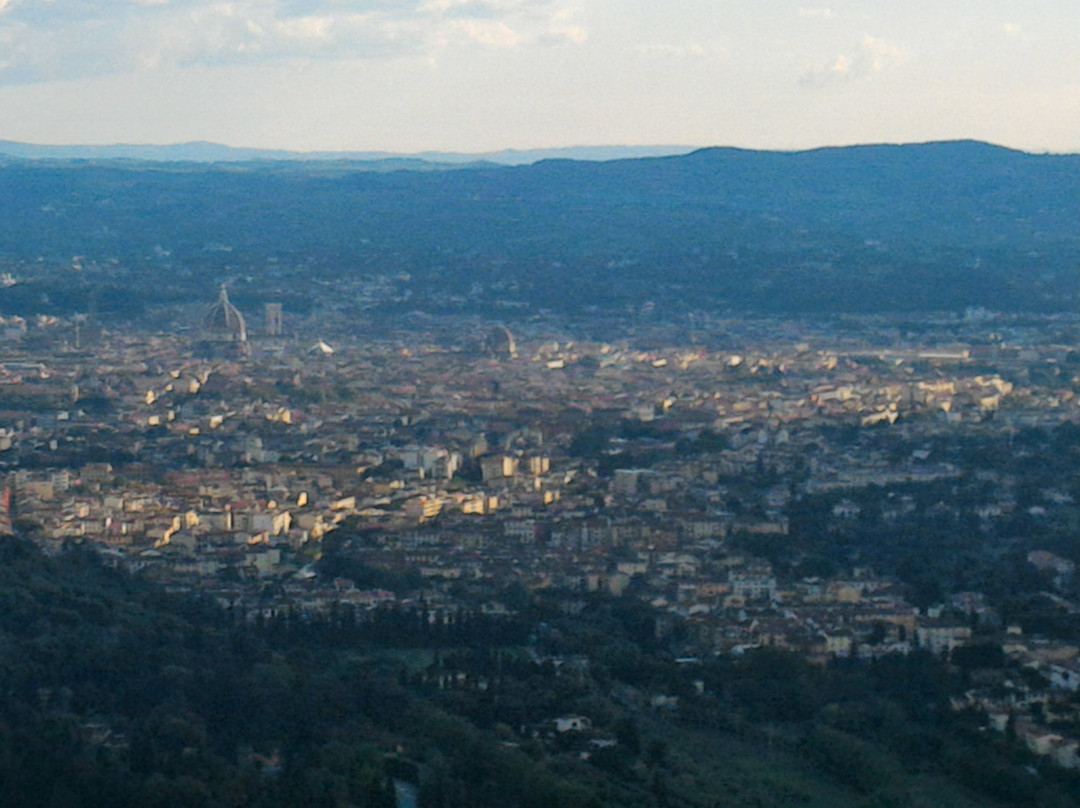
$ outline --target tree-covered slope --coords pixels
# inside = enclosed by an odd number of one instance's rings
[[[69,278],[62,284],[45,280],[4,291],[0,312],[76,305],[63,290],[119,278],[151,304],[206,291],[223,274],[250,273],[270,292],[288,281],[410,274],[412,307],[438,308],[455,294],[481,306],[495,297],[556,309],[658,302],[674,308],[709,307],[786,311],[883,311],[985,306],[996,309],[1057,310],[1075,305],[1080,243],[1080,156],[1030,155],[972,141],[902,146],[866,146],[787,153],[708,149],[683,156],[598,162],[551,160],[525,166],[436,171],[365,171],[361,165],[314,166],[298,163],[215,165],[11,161],[0,167],[0,264],[24,277],[80,256],[109,269],[104,280]]]
[[[1021,744],[983,734],[974,716],[950,716],[947,699],[964,688],[963,677],[929,656],[889,657],[867,666],[821,668],[772,649],[687,667],[669,656],[650,607],[628,598],[588,597],[572,617],[561,608],[557,592],[526,604],[513,622],[527,633],[522,645],[507,644],[513,630],[486,634],[475,625],[418,632],[418,615],[387,614],[369,626],[344,609],[312,621],[288,615],[255,625],[105,566],[93,553],[76,547],[49,558],[19,539],[0,543],[0,775],[4,804],[24,806],[394,806],[395,787],[413,791],[423,808],[589,806],[864,806],[1065,806],[1076,800],[1078,777],[1038,764]],[[586,716],[587,732],[555,732],[556,716]],[[657,693],[675,698],[662,710],[649,705]],[[385,632],[385,627],[412,622],[412,632]]]

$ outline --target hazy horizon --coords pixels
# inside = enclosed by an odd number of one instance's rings
[[[461,157],[481,157],[488,155],[543,153],[550,152],[618,151],[641,152],[641,156],[676,156],[706,149],[723,149],[783,153],[794,153],[820,150],[880,146],[914,146],[938,143],[972,142],[1029,154],[1070,155],[1080,154],[1080,147],[1072,149],[1044,149],[1026,148],[974,138],[957,138],[902,141],[872,141],[848,143],[831,143],[789,148],[766,148],[743,144],[721,143],[683,144],[661,143],[575,143],[567,145],[506,146],[483,150],[450,150],[432,149],[409,151],[389,148],[324,150],[320,149],[295,149],[279,147],[264,147],[208,140],[194,140],[163,142],[133,142],[117,141],[95,142],[31,142],[0,138],[0,144],[43,149],[133,149],[161,150],[201,147],[242,152],[264,152],[268,154],[292,154],[300,158],[337,155],[371,155],[408,158],[429,155],[441,155]]]
[[[840,1],[827,3],[675,0],[661,6],[623,0],[270,0],[96,0],[92,3],[37,0],[0,0],[0,139],[37,144],[162,144],[204,141],[250,148],[313,152],[369,151],[486,153],[506,149],[562,148],[580,144],[676,144],[790,150],[846,145],[974,139],[1030,152],[1072,153],[1080,150],[1080,54],[1072,34],[1080,28],[1080,4],[1064,0],[962,0],[947,4]]]

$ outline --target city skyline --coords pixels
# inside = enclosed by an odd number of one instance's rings
[[[0,0],[0,139],[45,144],[162,144],[205,140],[237,147],[316,151],[469,152],[596,145],[720,145],[783,150],[866,143],[977,139],[1028,151],[1080,151],[1080,57],[1070,35],[1080,23],[1080,6],[1057,0],[1021,4],[999,0],[948,4],[856,2],[822,4],[678,1],[659,7],[599,0],[426,0],[422,2],[142,0],[98,0],[93,2]]]

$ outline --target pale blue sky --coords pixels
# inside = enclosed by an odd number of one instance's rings
[[[806,0],[253,0],[0,0],[0,139],[45,143],[170,143],[203,139],[238,146],[313,150],[470,151],[596,144],[687,144],[791,149],[833,144],[975,138],[1029,150],[1080,151],[1080,3],[1075,0]]]

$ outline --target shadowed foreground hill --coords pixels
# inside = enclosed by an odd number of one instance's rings
[[[402,688],[397,671],[341,651],[298,640],[272,647],[256,628],[238,624],[216,607],[165,594],[153,585],[102,566],[94,553],[77,549],[46,559],[29,543],[9,538],[0,545],[0,803],[23,806],[305,806],[384,808],[395,805],[392,776],[421,785],[423,795],[457,794],[457,805],[600,805],[587,785],[551,774],[524,755],[503,749],[493,738]],[[388,752],[404,744],[423,763],[423,769]]]
[[[133,288],[149,304],[201,294],[222,274],[249,274],[255,298],[300,280],[409,275],[410,308],[482,307],[499,298],[559,310],[635,305],[651,300],[670,310],[709,308],[786,312],[934,310],[981,306],[1001,310],[1057,311],[1075,307],[1080,243],[1080,155],[1030,155],[974,141],[900,146],[865,146],[786,153],[707,148],[684,156],[592,162],[551,160],[521,167],[479,166],[444,171],[370,170],[374,164],[281,162],[220,164],[10,160],[0,167],[0,267],[37,281],[3,291],[0,312],[62,311],[86,297],[79,285],[103,284],[101,309],[109,310],[117,289]],[[44,268],[70,267],[72,255],[105,270],[59,281]]]
[[[152,584],[103,566],[95,554],[77,547],[47,558],[21,539],[0,542],[0,779],[4,805],[85,808],[101,806],[279,806],[384,808],[395,804],[393,782],[412,784],[423,808],[561,808],[734,806],[836,808],[863,806],[1068,806],[1080,795],[1079,777],[1037,763],[1022,745],[984,734],[970,717],[949,715],[947,699],[964,688],[961,677],[930,656],[888,657],[863,668],[819,668],[785,653],[766,650],[737,659],[705,660],[692,670],[676,663],[658,641],[651,608],[631,599],[590,597],[574,618],[538,599],[497,632],[482,631],[474,618],[461,631],[423,636],[429,621],[408,613],[387,614],[371,625],[341,611],[311,622],[286,616],[266,624],[238,621],[216,607],[162,592]],[[552,718],[562,715],[587,715],[593,730],[582,736],[552,732]],[[588,664],[563,674],[543,658],[553,643]],[[647,693],[679,694],[675,711],[651,710]]]

